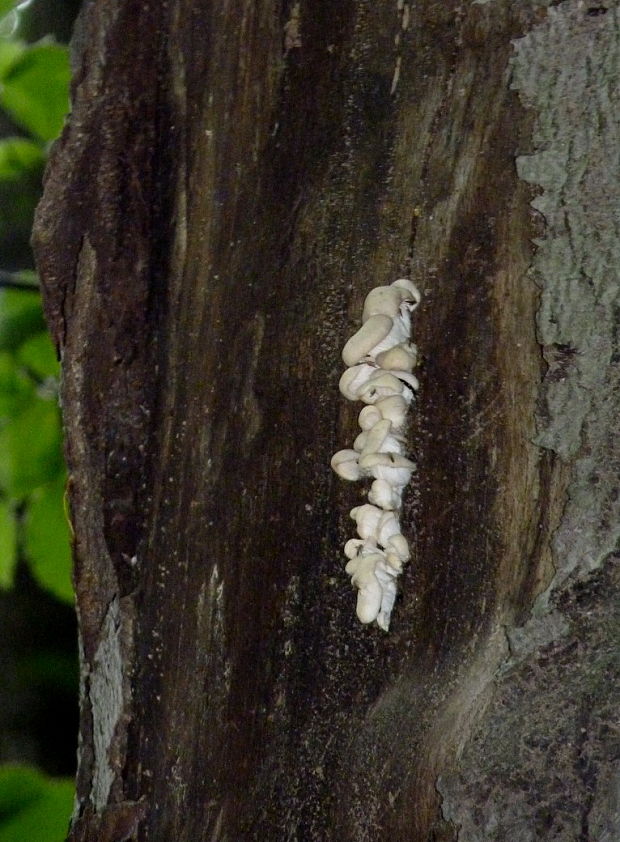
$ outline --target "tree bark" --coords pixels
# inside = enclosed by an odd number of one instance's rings
[[[618,426],[619,96],[620,12],[614,3],[420,0],[416,3],[169,0],[156,7],[136,0],[88,1],[74,39],[73,113],[51,161],[34,233],[50,328],[61,354],[82,667],[78,800],[69,839],[154,842],[216,840],[552,840],[609,842],[620,837],[618,735]],[[418,471],[406,495],[404,524],[413,551],[389,633],[359,625],[341,553],[360,489],[331,475],[329,457],[355,437],[357,411],[339,396],[340,348],[357,327],[365,293],[406,274],[425,294],[415,324],[421,385],[409,436]]]

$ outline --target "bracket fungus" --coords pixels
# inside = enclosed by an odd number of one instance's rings
[[[339,451],[332,457],[331,466],[340,477],[353,481],[365,478],[373,479],[366,504],[352,508],[350,516],[356,522],[358,537],[347,541],[343,552],[349,560],[345,569],[358,591],[356,612],[361,623],[376,623],[387,632],[396,595],[396,579],[410,556],[409,546],[401,531],[400,518],[403,491],[416,465],[406,457],[403,432],[408,408],[418,388],[418,382],[412,371],[416,363],[417,348],[410,340],[411,314],[422,298],[415,285],[409,279],[399,279],[388,286],[379,286],[370,291],[365,300],[361,327],[346,344],[341,355],[347,367],[340,380],[339,388],[344,397],[352,401],[359,400],[366,404],[359,414],[360,433],[355,440],[353,448]]]

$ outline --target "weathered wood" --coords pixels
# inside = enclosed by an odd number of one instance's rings
[[[80,766],[72,841],[137,837],[142,842],[221,840],[448,840],[507,839],[550,839],[548,812],[559,808],[549,787],[527,795],[533,769],[524,747],[542,727],[548,740],[546,775],[567,778],[582,762],[597,764],[602,778],[576,777],[566,842],[593,810],[611,815],[612,740],[562,755],[566,733],[546,726],[596,700],[603,712],[619,674],[602,608],[618,588],[608,562],[617,530],[617,475],[603,465],[618,458],[611,436],[619,394],[610,390],[618,184],[610,138],[619,128],[611,86],[618,55],[618,9],[596,12],[571,0],[551,9],[535,2],[304,3],[180,0],[157,4],[91,0],[83,11],[75,46],[74,109],[53,156],[34,236],[48,319],[63,360],[63,389],[83,666]],[[337,394],[341,346],[355,327],[368,289],[407,273],[425,292],[414,330],[424,361],[410,444],[419,468],[407,496],[404,521],[414,550],[389,634],[358,625],[340,548],[352,533],[347,513],[361,492],[330,475],[329,456],[353,438],[356,411]],[[570,127],[564,79],[575,78],[582,97],[598,97],[599,111],[580,111],[586,128]],[[606,197],[602,206],[555,186],[584,172]],[[571,230],[586,238],[566,259],[551,260],[568,204]],[[598,618],[585,646],[569,647],[579,666],[563,684],[564,644],[585,635],[586,616]],[[596,275],[587,319],[579,295],[566,294],[568,279]],[[546,188],[540,214],[532,209],[530,181]],[[602,224],[606,239],[602,270],[592,240]],[[509,805],[536,798],[516,824]],[[576,699],[574,710],[557,701],[563,687]],[[562,330],[547,338],[561,301]],[[600,484],[585,504],[594,471]],[[577,412],[568,430],[557,419]],[[567,547],[579,535],[578,559]]]

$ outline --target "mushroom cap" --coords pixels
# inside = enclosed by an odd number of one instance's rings
[[[359,455],[355,450],[348,449],[344,449],[335,453],[331,459],[331,467],[340,477],[352,481],[358,480],[363,475],[358,463]]]
[[[349,539],[344,546],[344,552],[346,557],[350,559],[355,559],[361,553],[365,543],[362,539]]]
[[[358,391],[368,380],[373,373],[377,370],[376,366],[364,363],[347,368],[341,376],[339,383],[339,389],[342,395],[349,400],[353,401],[358,400]]]
[[[361,623],[366,624],[373,622],[378,617],[383,599],[383,589],[375,577],[375,580],[361,587],[358,592],[356,608],[356,613],[358,618]],[[383,625],[382,628],[387,628]]]
[[[359,462],[360,468],[364,470],[373,468],[378,465],[397,468],[405,468],[411,470],[415,469],[415,464],[402,454],[392,453],[372,453],[359,458]]]
[[[406,303],[401,305],[398,315],[393,318],[391,330],[373,346],[367,354],[374,359],[381,353],[403,343],[409,342],[411,333],[411,320],[409,311],[406,308]]]
[[[379,507],[385,510],[391,510],[395,509],[399,506],[401,501],[400,496],[385,479],[375,479],[368,493],[368,499],[370,503]]]
[[[403,568],[403,563],[397,554],[390,552],[386,552],[386,562],[393,571],[397,575],[401,573]]]
[[[375,575],[375,571],[376,567],[379,562],[384,562],[384,554],[375,548],[373,552],[359,554],[350,559],[346,565],[345,570],[352,578],[353,584],[362,585],[372,580]]]
[[[364,475],[370,475],[377,479],[384,479],[392,486],[394,493],[400,497],[402,491],[409,481],[415,464],[402,455],[393,453],[379,453],[367,455],[359,459],[360,469]],[[396,508],[400,507],[400,502]]]
[[[394,582],[398,574],[386,561],[385,557],[381,557],[381,559],[376,562],[374,572],[377,579],[383,587],[388,586]]]
[[[397,517],[393,511],[384,511],[378,525],[376,536],[377,536],[377,542],[381,547],[385,548],[391,538],[397,535],[401,534],[400,525]]]
[[[419,382],[416,376],[411,373],[412,372],[401,370],[394,370],[389,373],[406,383],[416,392],[419,388]]]
[[[376,423],[382,419],[382,416],[379,410],[375,406],[367,405],[359,412],[358,421],[360,428],[364,431],[370,430]],[[405,406],[405,414],[406,412],[406,404]]]
[[[376,543],[376,537],[378,532],[379,524],[383,511],[379,508],[370,504],[366,504],[353,508],[350,513],[350,517],[356,522],[358,534],[364,540],[370,540]]]
[[[364,419],[367,424],[373,416],[370,412],[377,412],[380,417],[390,420],[394,430],[398,430],[403,429],[406,419],[408,404],[403,395],[395,395],[386,397],[377,401],[374,405],[365,407],[360,413],[360,426],[362,426],[361,419],[366,410],[370,410]]]
[[[383,398],[400,395],[404,396],[404,387],[402,382],[392,374],[378,369],[376,374],[372,376],[364,386],[358,392],[359,398],[366,403],[370,404],[374,403]]]
[[[406,300],[413,304],[412,310],[416,308],[421,301],[421,294],[415,284],[410,279],[402,278],[393,282],[391,286],[405,293],[406,293]]]
[[[401,370],[411,372],[416,363],[416,346],[409,343],[402,343],[384,351],[383,351],[376,356],[376,362],[379,367],[384,370]]]
[[[361,622],[367,624],[376,619],[381,628],[387,630],[393,605],[396,595],[396,584],[395,579],[397,572],[387,561],[383,552],[370,552],[357,555],[348,562],[345,569],[351,577],[352,584],[358,588],[358,593],[356,613]]]
[[[378,286],[371,290],[366,297],[364,304],[362,316],[362,322],[365,323],[371,316],[381,314],[389,316],[393,318],[399,313],[399,309],[403,299],[403,291],[391,285],[389,286]]]
[[[386,437],[381,445],[379,452],[386,453],[396,453],[401,454],[405,453],[405,444],[402,437],[392,432],[390,432]],[[366,455],[372,451],[367,446],[363,454]]]
[[[391,421],[384,419],[375,424],[371,429],[361,434],[358,438],[364,437],[362,454],[382,452],[391,430]],[[397,448],[397,452],[400,452],[400,444]]]
[[[386,553],[389,557],[390,554],[397,556],[401,563],[410,560],[410,551],[408,543],[401,532],[390,537],[385,547]]]
[[[352,584],[359,588],[356,613],[362,623],[371,623],[376,617],[379,612],[383,598],[383,589],[375,573],[378,564],[385,561],[381,552],[366,555],[360,555],[348,562],[346,572],[351,575]]]
[[[351,367],[362,362],[371,351],[389,335],[393,325],[393,319],[386,315],[379,314],[370,317],[362,326],[346,343],[342,352],[342,358],[346,366]]]
[[[401,438],[391,431],[391,421],[380,420],[369,430],[363,430],[356,438],[353,443],[353,450],[364,455],[375,452],[385,452],[402,453],[404,448],[404,444]],[[390,426],[386,429],[378,425],[382,425],[385,423]]]

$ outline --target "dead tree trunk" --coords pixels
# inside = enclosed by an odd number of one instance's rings
[[[217,840],[449,840],[612,840],[620,838],[618,712],[619,382],[618,349],[620,12],[613,2],[477,0],[299,2],[90,0],[74,40],[73,113],[50,165],[34,236],[49,323],[64,362],[63,388],[82,656],[82,704],[78,800],[70,840],[155,842]],[[425,292],[416,323],[422,385],[409,436],[418,471],[406,499],[406,533],[414,549],[389,633],[359,625],[341,551],[359,489],[341,482],[329,470],[330,455],[354,437],[356,411],[337,394],[341,346],[357,325],[366,292],[405,273]]]

